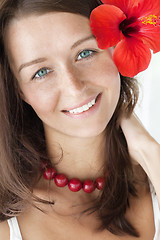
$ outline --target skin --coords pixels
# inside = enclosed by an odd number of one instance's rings
[[[154,138],[148,133],[138,118],[134,113],[130,118],[130,119],[125,118],[125,117],[122,119],[121,126],[126,137],[130,154],[134,161],[136,161],[143,169],[147,175],[151,182],[155,190],[160,208],[160,192],[159,188],[160,180],[159,174],[160,164],[160,144],[156,142]]]
[[[88,19],[82,16],[66,13],[52,13],[41,16],[32,16],[13,21],[8,30],[7,41],[8,51],[12,69],[18,81],[22,94],[23,99],[33,108],[43,123],[49,152],[51,158],[59,154],[58,146],[60,145],[64,152],[63,160],[58,166],[59,171],[64,172],[71,176],[84,177],[88,174],[88,169],[92,163],[91,177],[97,175],[97,169],[101,169],[104,159],[103,155],[105,139],[104,131],[117,105],[120,93],[120,79],[118,71],[113,62],[111,52],[108,50],[103,51],[98,48],[97,43],[94,37],[71,49],[72,46],[78,41],[92,35]],[[65,115],[62,110],[69,109],[73,109],[75,105],[79,104],[93,96],[97,96],[100,92],[102,95],[101,102],[99,108],[95,113],[88,117],[83,119],[74,119]],[[41,79],[31,79],[39,69],[46,67],[51,71]],[[44,62],[38,63],[24,68],[19,72],[20,65],[38,58],[46,58]],[[85,49],[89,49],[94,50],[98,53],[90,55],[92,57],[83,58],[79,55],[77,55]],[[73,165],[73,169],[69,168]],[[45,34],[43,33],[45,28]]]
[[[66,173],[70,177],[76,176],[83,179],[101,176],[104,159],[105,137],[105,129],[114,112],[119,98],[120,90],[120,80],[118,72],[112,60],[112,55],[110,50],[101,51],[98,47],[94,38],[84,42],[71,50],[71,46],[79,40],[92,34],[89,25],[89,21],[87,18],[69,13],[51,13],[39,16],[30,16],[23,18],[15,19],[10,25],[6,37],[6,44],[12,70],[17,78],[21,91],[22,98],[33,108],[42,121],[44,126],[48,150],[51,158],[60,153],[58,145],[60,144],[64,152],[63,159],[57,166],[58,171]],[[42,240],[50,240],[55,238],[59,240],[70,239],[83,239],[88,240],[92,239],[97,240],[101,239],[118,240],[132,240],[136,238],[126,236],[122,237],[118,237],[106,231],[98,232],[94,232],[99,223],[96,214],[79,218],[79,213],[91,205],[87,202],[93,199],[99,194],[96,190],[94,194],[88,195],[81,191],[75,194],[71,192],[66,188],[62,189],[55,187],[52,181],[49,197],[54,196],[55,202],[54,207],[41,205],[37,205],[47,212],[47,215],[32,207],[18,217],[18,219],[23,239],[28,240],[37,239]],[[122,118],[121,125],[127,140],[132,158],[139,164],[135,166],[135,172],[144,180],[146,176],[144,171],[153,177],[153,182],[157,182],[153,176],[155,172],[154,165],[151,172],[147,171],[149,167],[144,168],[150,157],[147,153],[141,162],[140,161],[142,152],[149,153],[142,147],[152,142],[152,146],[158,146],[144,129],[136,118],[133,115],[130,119]],[[148,240],[153,239],[155,229],[154,228],[153,210],[150,193],[146,185],[140,186],[138,190],[139,194],[139,199],[130,199],[131,208],[127,210],[126,216],[135,226],[141,234],[140,240]],[[102,98],[98,110],[93,114],[86,118],[76,120],[63,114],[61,110],[68,108],[80,103],[92,96],[102,92]],[[37,196],[48,199],[47,184],[42,178],[34,190],[34,192]],[[77,54],[84,49],[93,49],[99,52],[90,58],[77,61]],[[32,79],[32,77],[40,68],[48,67],[51,71],[42,79]],[[39,63],[24,68],[20,71],[18,70],[22,64],[37,58],[45,58],[44,62]],[[5,239],[9,239],[9,231],[6,221],[0,225],[1,236]],[[158,150],[153,150],[156,157],[155,161],[158,165]],[[139,148],[135,146],[135,139]],[[81,204],[73,208],[72,205],[77,205]],[[143,166],[144,172],[140,166]]]

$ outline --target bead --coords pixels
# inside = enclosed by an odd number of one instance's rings
[[[67,185],[68,184],[69,189],[73,192],[77,192],[81,190],[83,187],[83,191],[87,193],[92,193],[95,189],[97,186],[97,189],[102,190],[104,186],[105,182],[105,178],[109,175],[109,171],[106,172],[105,177],[101,177],[97,178],[95,182],[89,179],[84,181],[84,183],[83,183],[77,178],[73,178],[70,180],[69,181],[65,174],[57,174],[56,169],[50,166],[47,162],[43,162],[42,164],[43,176],[46,180],[50,180],[54,179],[55,183],[58,187],[63,187]]]
[[[87,193],[91,193],[92,192],[95,190],[95,183],[91,180],[85,180],[85,182],[83,184],[83,191]]]
[[[74,192],[77,192],[78,191],[82,188],[82,184],[80,180],[76,178],[74,178],[70,180],[68,184],[69,189]]]
[[[54,178],[55,183],[58,187],[62,187],[66,186],[68,182],[68,178],[63,174],[59,174],[55,176],[57,177]]]
[[[56,175],[56,170],[53,168],[47,168],[43,173],[44,178],[47,180],[52,180]]]
[[[104,186],[105,180],[104,178],[100,177],[96,179],[96,185],[97,189],[102,190]]]

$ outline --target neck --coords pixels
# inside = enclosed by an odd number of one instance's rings
[[[91,138],[77,138],[71,137],[64,135],[63,136],[57,132],[53,134],[55,135],[50,134],[46,134],[46,140],[48,152],[51,160],[57,171],[57,172],[66,174],[70,178],[77,177],[82,180],[87,178],[94,179],[100,176],[103,176],[103,168],[105,161],[105,146],[106,140],[105,133]]]

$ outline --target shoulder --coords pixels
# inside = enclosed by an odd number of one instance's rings
[[[7,221],[3,221],[5,222],[0,222],[0,239],[2,239],[9,240],[10,238],[10,234],[9,227]]]

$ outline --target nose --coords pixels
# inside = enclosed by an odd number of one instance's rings
[[[86,89],[86,83],[84,79],[82,79],[81,72],[73,67],[66,67],[62,72],[62,84],[65,91],[67,91],[67,93],[73,96],[77,96],[78,94],[82,94]]]

